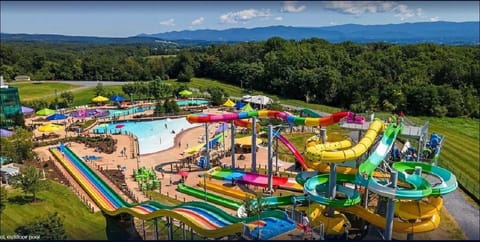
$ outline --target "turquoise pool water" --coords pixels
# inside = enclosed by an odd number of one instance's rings
[[[175,119],[167,119],[151,121],[143,121],[139,122],[131,121],[112,123],[105,127],[94,127],[94,133],[105,133],[127,132],[132,133],[138,137],[139,149],[140,154],[146,154],[158,152],[169,148],[174,145],[174,137],[183,130],[202,125],[200,124],[191,124],[184,118],[179,118]],[[125,125],[120,128],[116,128],[117,125]],[[121,149],[124,147],[119,147],[117,148]],[[176,133],[172,133],[173,130]]]
[[[183,100],[178,100],[176,101],[178,106],[182,106],[197,105],[207,105],[209,103],[208,100],[200,99],[187,99]]]
[[[109,113],[109,115],[104,117],[112,118],[113,117],[117,117],[124,116],[136,113],[139,113],[148,110],[154,109],[154,106],[147,106],[149,107],[142,108],[138,107],[134,107],[127,109],[108,109]]]

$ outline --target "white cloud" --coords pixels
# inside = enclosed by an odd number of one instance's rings
[[[435,17],[430,18],[430,21],[434,22],[439,21],[440,17],[439,19],[439,16],[435,16]]]
[[[194,19],[191,23],[192,26],[195,26],[200,25],[204,22],[205,18],[203,17],[199,17],[201,18]]]
[[[173,18],[169,18],[171,19],[165,20],[160,22],[160,25],[169,26],[175,26],[175,20]]]
[[[221,23],[232,24],[234,24],[240,22],[246,22],[253,19],[258,18],[265,17],[269,17],[271,16],[270,9],[264,10],[248,9],[240,11],[236,12],[231,12],[221,15],[220,18]]]
[[[281,10],[283,12],[301,12],[305,10],[306,8],[306,6],[304,5],[296,6],[297,2],[295,1],[285,1],[283,6]]]
[[[404,4],[400,4],[396,2],[388,1],[331,1],[324,4],[325,9],[334,11],[345,14],[357,15],[358,16],[363,14],[374,13],[380,13],[391,12],[395,13],[395,16],[403,20],[413,17],[419,17],[423,15],[423,11],[421,8],[413,9]]]
[[[277,16],[279,17],[275,17],[274,20],[278,21],[282,21],[283,19],[283,17],[281,16]]]

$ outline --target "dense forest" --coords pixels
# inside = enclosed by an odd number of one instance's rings
[[[180,81],[187,83],[192,76],[212,78],[248,89],[260,90],[287,98],[301,99],[310,102],[340,107],[358,112],[371,111],[403,111],[410,115],[443,116],[465,116],[479,118],[480,64],[480,49],[476,46],[447,46],[431,44],[399,45],[383,43],[359,44],[348,42],[334,44],[315,38],[300,41],[286,40],[274,37],[266,41],[181,49],[163,49],[150,45],[106,45],[23,43],[6,43],[1,46],[0,71],[8,81],[16,75],[29,75],[35,80],[96,80],[129,81],[176,78]]]

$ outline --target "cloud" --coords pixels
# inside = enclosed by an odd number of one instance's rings
[[[274,20],[278,21],[282,21],[283,19],[283,17],[281,16],[277,16],[279,17],[275,17]]]
[[[200,25],[204,22],[205,18],[203,17],[199,17],[201,18],[194,19],[191,23],[192,26],[195,26]]]
[[[270,9],[264,10],[248,9],[236,12],[231,12],[221,15],[220,18],[221,23],[232,24],[234,24],[240,22],[244,22],[244,23],[250,20],[257,18],[265,17],[269,17],[271,16]]]
[[[290,12],[288,13],[295,12],[301,12],[305,10],[306,8],[306,6],[304,5],[296,6],[297,2],[295,1],[285,1],[283,6],[281,10],[283,12]]]
[[[160,22],[160,25],[169,26],[175,26],[175,20],[173,18],[169,18],[171,19],[165,20]]]
[[[439,21],[440,17],[439,19],[439,16],[435,16],[435,17],[430,18],[430,21],[434,22]]]
[[[363,14],[374,13],[380,13],[391,12],[395,13],[395,16],[403,20],[413,17],[418,17],[423,15],[423,11],[421,8],[413,9],[404,4],[400,4],[396,2],[386,1],[381,2],[379,1],[332,1],[325,3],[324,9],[335,11],[344,14],[356,15],[358,16]]]

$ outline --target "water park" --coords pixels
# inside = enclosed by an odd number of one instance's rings
[[[440,211],[443,205],[442,196],[455,191],[458,185],[455,175],[450,171],[437,165],[443,139],[439,134],[428,135],[428,123],[422,127],[410,126],[401,116],[387,121],[344,111],[317,117],[293,115],[299,110],[284,111],[256,110],[251,107],[250,111],[216,108],[208,109],[204,112],[190,114],[178,120],[172,118],[155,124],[144,121],[116,120],[104,125],[97,124],[92,135],[104,135],[130,126],[134,127],[119,135],[137,143],[121,149],[120,158],[116,157],[110,162],[99,157],[88,159],[91,147],[82,149],[80,144],[67,145],[62,143],[48,147],[48,151],[89,196],[89,206],[95,207],[109,216],[141,221],[140,232],[146,236],[146,221],[153,230],[153,239],[158,239],[163,232],[171,240],[179,233],[182,239],[222,238],[235,239],[292,239],[287,235],[299,231],[305,239],[366,239],[373,234],[382,239],[414,239],[415,234],[436,230],[440,223]],[[124,184],[118,185],[105,181],[104,170],[115,169],[116,164],[125,176]],[[285,137],[285,133],[306,132],[314,134],[303,142],[304,147],[297,147]],[[278,143],[283,144],[295,159],[293,164],[278,159]],[[156,201],[153,192],[182,202],[172,205]],[[327,133],[327,127],[336,125],[354,135],[342,135],[335,132]],[[144,153],[145,147],[159,146],[164,143],[163,149]]]

